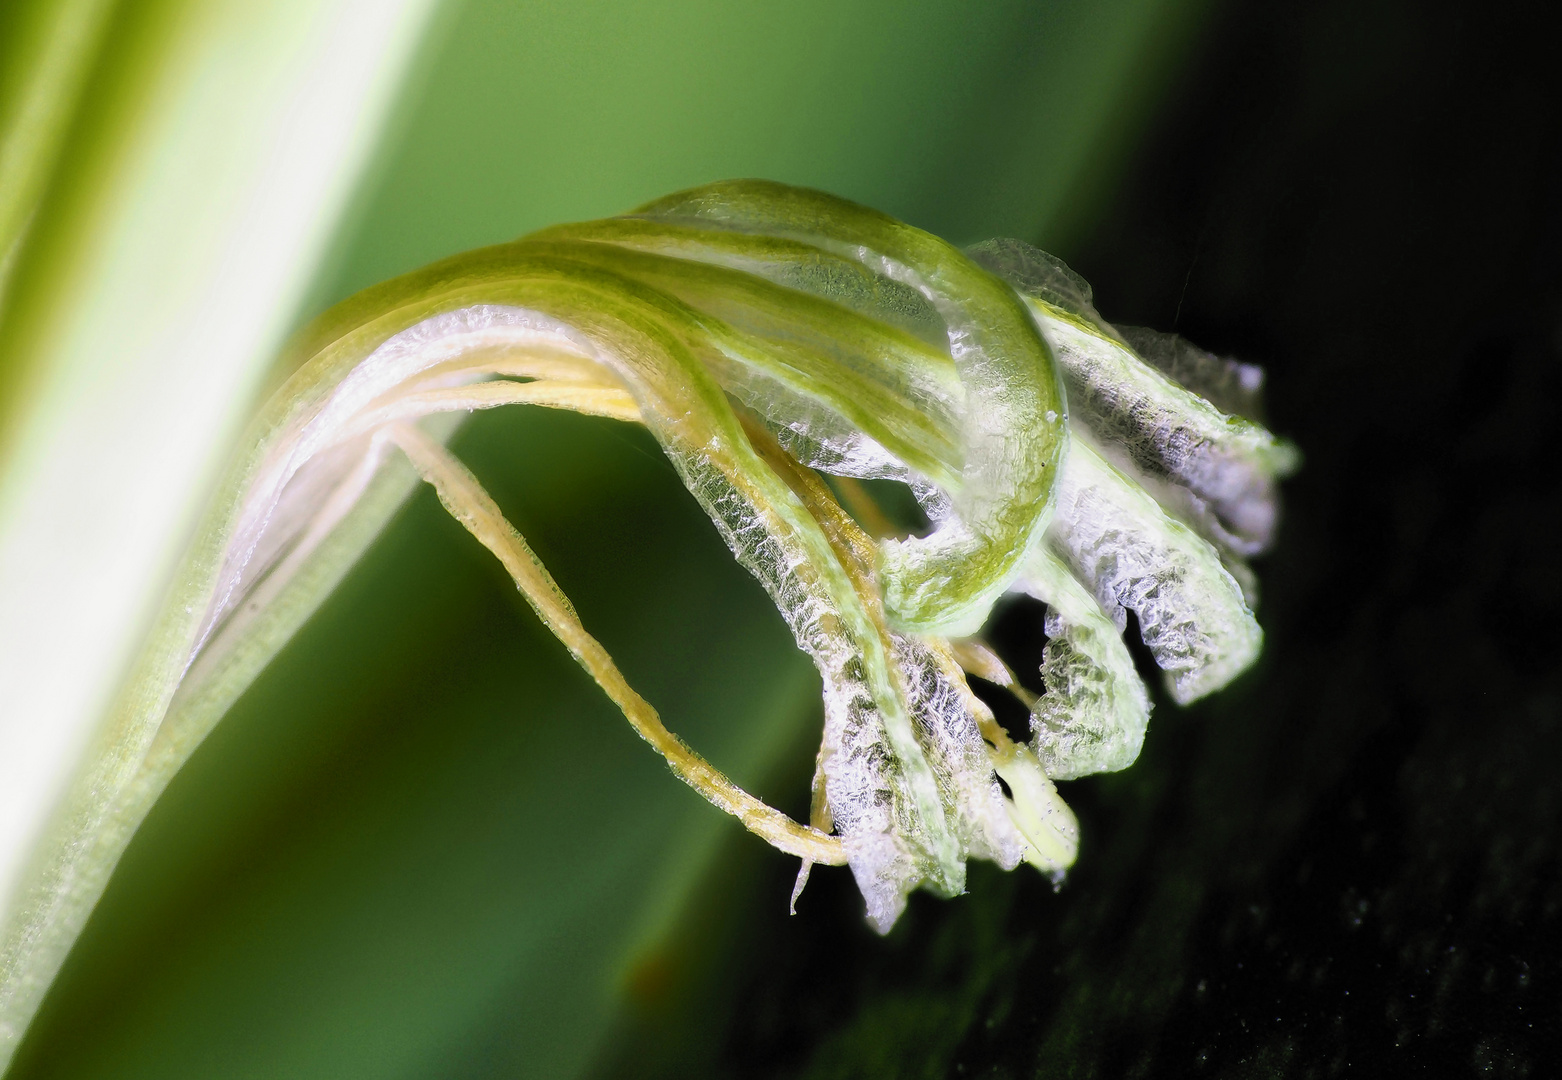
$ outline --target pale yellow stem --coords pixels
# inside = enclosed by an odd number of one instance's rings
[[[847,477],[833,477],[832,482],[850,512],[870,535],[876,538],[897,536],[898,531],[878,503],[858,479]]]
[[[1007,689],[1028,708],[1033,708],[1037,697],[1019,683],[1011,668],[984,643],[975,639],[952,640],[950,644],[953,655],[963,669],[970,674]]]
[[[576,381],[607,385],[621,385],[612,370],[593,358],[579,353],[532,343],[518,349],[514,342],[500,342],[493,344],[473,347],[456,358],[434,366],[421,373],[418,379],[419,385],[442,376],[482,374],[563,381]]]
[[[391,423],[414,420],[437,412],[470,411],[519,404],[527,404],[566,409],[586,414],[637,422],[641,419],[639,408],[630,394],[619,386],[569,381],[540,380],[524,383],[501,381],[435,389],[396,396],[381,405],[373,406],[353,416],[332,439],[333,443],[345,442]]]
[[[540,561],[468,469],[438,443],[411,425],[397,424],[387,428],[387,435],[399,445],[423,479],[433,487],[445,508],[500,560],[541,621],[564,645],[620,709],[638,733],[664,756],[674,773],[719,808],[738,818],[748,829],[782,851],[813,862],[839,866],[847,861],[841,840],[798,823],[738,787],[663,726],[656,710],[630,687],[604,648],[583,628],[572,605]]]

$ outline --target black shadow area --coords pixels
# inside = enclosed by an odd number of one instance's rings
[[[1562,400],[1562,26],[1554,4],[1287,0],[1227,5],[1143,142],[1096,232],[1070,257],[1110,320],[1180,331],[1200,344],[1268,367],[1270,422],[1304,449],[1306,468],[1289,485],[1281,545],[1260,567],[1267,646],[1259,666],[1228,691],[1188,711],[1159,702],[1142,760],[1125,773],[1065,785],[1085,829],[1081,861],[1060,893],[1034,875],[974,869],[970,894],[950,903],[916,896],[903,924],[884,942],[865,931],[845,875],[821,875],[792,920],[779,902],[756,906],[709,1051],[718,1074],[753,1077],[1099,1077],[1552,1076],[1562,1074],[1562,887],[1558,874],[1562,835],[1562,650],[1556,623],[1562,587],[1556,412]],[[764,893],[785,895],[790,869],[777,863]]]

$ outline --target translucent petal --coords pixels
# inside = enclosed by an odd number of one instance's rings
[[[670,454],[689,488],[711,516],[735,556],[766,587],[802,649],[812,657],[823,679],[825,720],[821,759],[831,816],[846,845],[850,866],[867,904],[869,920],[886,931],[903,911],[906,894],[928,879],[940,892],[958,892],[963,885],[963,868],[947,825],[937,784],[913,737],[909,748],[892,737],[879,680],[889,680],[883,652],[850,632],[840,604],[811,572],[794,539],[764,521],[764,509],[749,501],[724,475],[699,458]],[[919,774],[925,774],[927,790],[935,803],[932,814],[915,796]],[[948,848],[943,861],[928,848]],[[902,712],[898,718],[910,728],[910,718]]]
[[[1144,477],[1163,504],[1211,538],[1246,556],[1265,550],[1273,540],[1278,511],[1275,481],[1297,467],[1295,450],[1252,421],[1229,415],[1139,357],[1125,339],[1093,310],[1088,287],[1058,260],[1017,240],[988,241],[969,250],[973,259],[1009,280],[1023,293],[1065,376],[1071,418],[1086,425],[1120,468]],[[1172,343],[1142,335],[1169,369],[1193,373],[1205,383],[1215,382],[1212,358],[1175,338]],[[1191,498],[1171,490],[1185,487]]]
[[[717,375],[725,389],[755,415],[788,453],[800,463],[831,475],[867,479],[907,479],[913,475],[909,467],[881,444],[832,409],[761,371],[742,365],[722,366]]]
[[[989,859],[1010,870],[1022,857],[1024,841],[1015,826],[1002,791],[995,779],[992,753],[983,738],[973,706],[975,702],[950,654],[936,642],[900,635],[892,635],[894,656],[907,688],[907,703],[916,722],[919,740],[932,767],[964,852],[970,856]]]
[[[1226,570],[1216,549],[1186,526],[1167,515],[1157,503],[1103,459],[1084,438],[1074,438],[1059,486],[1057,509],[1047,537],[1078,578],[1090,586],[1102,606],[1122,628],[1125,608],[1136,613],[1142,639],[1166,675],[1171,696],[1180,703],[1189,703],[1227,684],[1257,658],[1263,635],[1232,575]]]
[[[1140,753],[1150,711],[1149,697],[1120,634],[1094,597],[1072,577],[1067,566],[1043,544],[1030,554],[1014,587],[1048,604],[1044,629],[1048,639],[1040,669],[1045,691],[1032,708],[1033,748],[1050,778],[1065,779],[1126,768]]]
[[[1222,412],[1261,423],[1266,423],[1264,400],[1265,373],[1261,367],[1214,354],[1173,333],[1166,333],[1143,327],[1119,326],[1118,331],[1140,357],[1173,381],[1208,401]]]

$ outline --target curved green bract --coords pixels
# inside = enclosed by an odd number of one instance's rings
[[[880,568],[887,608],[900,627],[924,633],[975,633],[1012,578],[1023,556],[1045,527],[1065,431],[1063,397],[1049,349],[1012,291],[946,242],[882,214],[825,194],[762,181],[729,181],[673,195],[639,208],[640,216],[804,241],[855,261],[878,274],[916,290],[943,318],[951,355],[966,395],[960,430],[965,455],[960,487],[950,494],[953,513],[937,516],[931,536],[884,545]]]
[[[959,485],[961,457],[955,429],[961,399],[959,383],[948,356],[907,333],[863,317],[822,299],[780,287],[752,274],[715,265],[645,253],[605,243],[532,239],[526,245],[601,267],[676,297],[700,312],[708,361],[724,387],[761,413],[777,397],[788,407],[774,417],[773,426],[789,428],[823,446],[833,433],[816,410],[823,409],[837,419],[835,430],[869,435],[896,463],[943,488]],[[841,453],[840,466],[850,469],[848,454]]]

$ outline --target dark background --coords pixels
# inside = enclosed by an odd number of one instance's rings
[[[1266,365],[1271,425],[1304,448],[1305,470],[1286,486],[1287,519],[1278,547],[1261,565],[1266,652],[1258,667],[1227,692],[1186,711],[1160,697],[1142,758],[1127,772],[1063,785],[1085,835],[1080,861],[1057,894],[1037,875],[974,865],[970,894],[950,903],[919,895],[887,941],[865,931],[848,877],[818,874],[792,920],[780,908],[792,867],[768,861],[720,983],[695,990],[696,1035],[650,1006],[611,1073],[655,1072],[661,1057],[739,1077],[1562,1076],[1562,787],[1562,673],[1556,617],[1562,590],[1556,411],[1562,399],[1562,20],[1548,3],[1227,3],[1156,115],[1098,225],[1073,259],[1111,320],[1178,330],[1202,345]],[[998,632],[1011,657],[1040,652],[1034,620],[1010,614]]]

